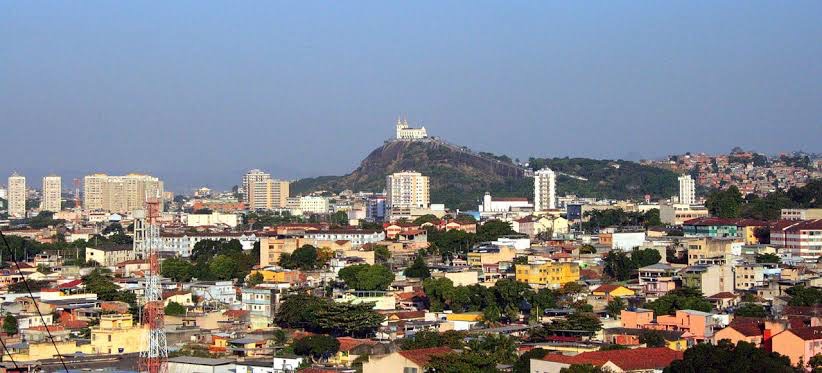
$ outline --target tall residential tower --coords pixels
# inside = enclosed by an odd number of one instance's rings
[[[534,207],[535,211],[543,211],[556,208],[556,173],[548,168],[544,168],[534,173]]]
[[[694,181],[690,175],[683,175],[678,178],[679,184],[679,203],[686,205],[692,205],[696,203],[695,190],[695,185]]]
[[[415,208],[426,208],[430,205],[429,182],[429,177],[413,171],[402,171],[404,172],[395,173],[387,176],[386,181],[387,190],[386,203],[390,209],[402,208],[406,209]]]
[[[11,217],[18,218],[25,218],[26,212],[26,178],[14,172],[8,179],[8,212]]]
[[[61,209],[61,194],[62,192],[61,177],[54,175],[51,175],[43,177],[42,188],[42,193],[41,210],[55,212],[59,212]]]

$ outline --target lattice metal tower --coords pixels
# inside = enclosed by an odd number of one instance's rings
[[[161,283],[160,268],[158,253],[161,243],[159,236],[160,229],[157,221],[160,211],[160,202],[156,199],[149,199],[146,203],[145,220],[145,234],[142,246],[143,250],[143,257],[149,261],[149,269],[144,278],[144,287],[145,291],[144,304],[141,320],[143,325],[148,327],[148,331],[145,335],[140,354],[139,365],[139,372],[160,373],[166,373],[168,356],[167,342],[164,327],[164,312]]]

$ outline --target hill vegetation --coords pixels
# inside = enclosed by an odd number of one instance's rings
[[[512,162],[510,157],[488,153],[475,153],[464,147],[455,146],[436,140],[424,141],[390,141],[370,153],[352,173],[342,176],[324,176],[298,180],[291,185],[292,193],[297,194],[321,190],[336,192],[344,190],[380,192],[384,190],[386,175],[406,170],[414,170],[430,177],[431,200],[438,203],[444,203],[450,208],[475,210],[486,190],[499,198],[515,196],[533,198],[533,179],[527,176],[527,169]],[[558,195],[575,194],[588,197],[641,199],[646,193],[657,197],[675,195],[677,186],[676,174],[670,171],[626,161],[597,160],[581,158],[531,158],[528,165],[533,169],[548,167],[560,172],[557,183]]]

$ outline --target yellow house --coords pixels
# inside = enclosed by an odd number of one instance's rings
[[[420,373],[424,372],[432,357],[446,355],[455,351],[447,347],[435,347],[433,348],[397,351],[384,355],[376,355],[370,356],[369,361],[363,364],[363,373],[384,373],[391,372]]]
[[[569,231],[569,223],[567,219],[561,217],[553,216],[542,216],[534,221],[535,229],[535,233],[547,232],[548,231],[552,232],[555,234],[567,234]]]
[[[621,285],[611,284],[603,284],[592,291],[593,295],[607,298],[626,297],[635,296],[635,291]]]
[[[579,267],[576,263],[570,262],[546,262],[544,263],[538,263],[520,264],[516,265],[516,280],[531,285],[544,285],[552,287],[560,287],[566,283],[579,281],[580,277]]]
[[[147,329],[140,326],[134,325],[131,314],[106,314],[100,316],[100,322],[99,326],[91,329],[91,353],[102,354],[114,354],[133,353],[140,352],[142,348],[142,342],[147,333]]]
[[[464,313],[451,313],[446,315],[447,321],[456,321],[473,322],[477,322],[482,321],[483,317],[483,313],[479,312],[466,312]]]
[[[48,341],[24,344],[8,345],[9,352],[11,353],[11,360],[8,354],[3,354],[2,361],[11,361],[12,359],[16,362],[31,362],[48,359],[54,359],[58,350],[61,355],[70,355],[78,352],[87,353],[91,352],[87,345],[78,346],[75,340],[64,340],[62,341],[55,341],[55,345]]]
[[[467,262],[469,266],[480,267],[485,264],[495,264],[504,261],[512,261],[516,256],[516,249],[511,246],[505,246],[489,245],[471,249],[467,256]]]

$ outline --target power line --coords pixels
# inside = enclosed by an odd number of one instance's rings
[[[61,353],[60,352],[52,335],[41,311],[36,301],[26,278],[22,273],[19,263],[16,258],[12,255],[12,259],[19,273],[23,278],[23,283],[33,302],[36,310],[39,316],[49,338],[56,351],[64,370],[68,373],[69,371]],[[12,250],[4,234],[0,230],[0,237],[7,249],[11,252]],[[25,245],[26,241],[22,240],[21,246],[25,252]]]

